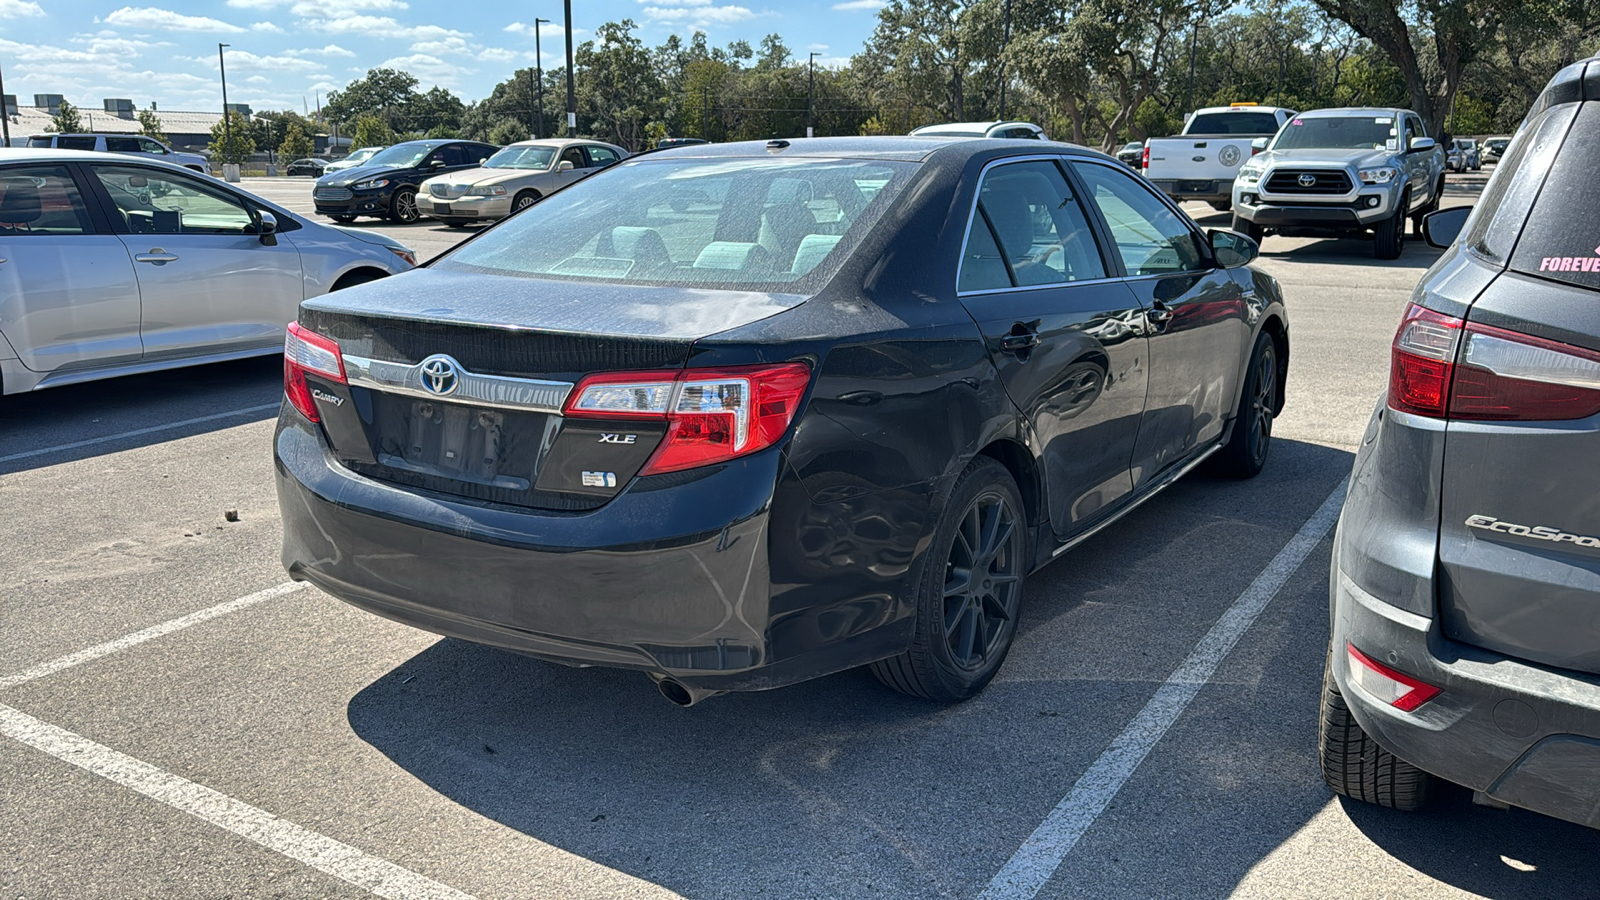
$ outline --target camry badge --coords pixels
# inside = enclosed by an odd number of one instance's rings
[[[344,398],[314,388],[311,391],[313,397],[317,400],[333,404],[336,407],[343,406]]]
[[[420,370],[422,385],[429,392],[441,396],[450,394],[458,387],[460,379],[457,365],[453,359],[442,354],[430,357],[421,363]]]
[[[1298,183],[1302,188],[1309,188],[1314,186],[1317,182],[1317,178],[1311,174],[1307,173],[1299,176]]]

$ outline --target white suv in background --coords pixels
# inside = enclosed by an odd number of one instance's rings
[[[27,143],[28,148],[41,149],[45,148],[93,151],[148,155],[198,172],[209,173],[208,158],[196,153],[176,151],[159,141],[143,135],[76,133],[72,134],[46,134],[30,136]]]

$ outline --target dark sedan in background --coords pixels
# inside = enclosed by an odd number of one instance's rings
[[[1067,145],[983,139],[846,138],[700,146],[639,156],[555,194],[413,273],[305,304],[287,339],[286,399],[274,440],[288,573],[354,605],[422,628],[569,664],[626,667],[647,673],[670,700],[687,705],[718,691],[766,689],[865,664],[894,689],[947,702],[972,697],[995,675],[1015,636],[1025,577],[1208,459],[1229,476],[1250,477],[1265,464],[1290,345],[1277,281],[1247,265],[1257,248],[1233,231],[1206,232],[1114,158]]]
[[[289,176],[307,176],[320,177],[324,174],[328,164],[327,161],[315,158],[296,159],[286,164],[284,173]]]
[[[357,168],[340,170],[320,177],[313,190],[313,200],[317,212],[341,223],[347,223],[362,215],[388,219],[401,223],[412,223],[422,218],[417,202],[417,192],[422,181],[433,176],[477,167],[500,148],[493,145],[469,141],[447,140],[421,140],[396,144],[377,153]]]

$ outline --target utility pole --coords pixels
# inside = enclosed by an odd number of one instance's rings
[[[702,127],[702,139],[709,142],[710,138],[709,133],[709,113],[710,109],[709,96],[709,86],[702,86],[703,102]]]
[[[815,68],[814,61],[818,53],[814,51],[809,53],[808,68],[808,100],[806,137],[810,138],[814,136],[814,72]]]
[[[998,118],[1003,121],[1005,117],[1007,80],[1005,70],[1004,54],[1009,44],[1011,17],[1011,0],[1005,0],[1004,6],[1002,52],[1002,56],[999,68],[1000,85],[999,90],[999,103]]]
[[[9,106],[4,99],[3,74],[0,74],[0,147],[10,147],[9,120],[10,113]]]
[[[219,59],[219,69],[221,77],[223,108],[223,120],[225,128],[225,140],[228,146],[228,151],[232,153],[231,132],[231,118],[228,113],[228,105],[226,89],[224,50],[230,44],[218,43]]]
[[[543,23],[548,24],[551,20],[536,18],[534,23],[536,42],[536,85],[535,89],[537,108],[537,125],[535,133],[536,138],[543,138],[544,124],[542,90],[542,53],[540,43],[540,36],[539,25]]]
[[[571,0],[564,0],[566,52],[567,119],[568,136],[575,136],[576,132],[577,118],[574,81],[574,56],[572,22],[571,5]]]

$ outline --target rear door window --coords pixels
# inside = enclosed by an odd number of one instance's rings
[[[617,154],[608,148],[596,146],[587,146],[586,150],[588,154],[591,168],[597,168],[611,165],[619,160]]]
[[[56,148],[61,149],[93,151],[97,149],[97,139],[93,136],[83,136],[62,136],[57,139]]]
[[[1563,143],[1556,152],[1543,186],[1533,204],[1511,258],[1512,270],[1600,291],[1600,102],[1582,103]],[[1519,152],[1530,136],[1525,134],[1518,137]],[[1515,165],[1517,160],[1508,160],[1508,165]]]
[[[138,140],[132,137],[106,137],[106,150],[109,152],[132,153],[144,152]]]
[[[80,191],[64,166],[17,166],[0,168],[0,237],[82,234],[91,230],[87,209]]]
[[[1054,162],[1042,160],[997,165],[984,176],[957,284],[961,292],[1056,284],[1105,278],[1106,274],[1086,213]]]

